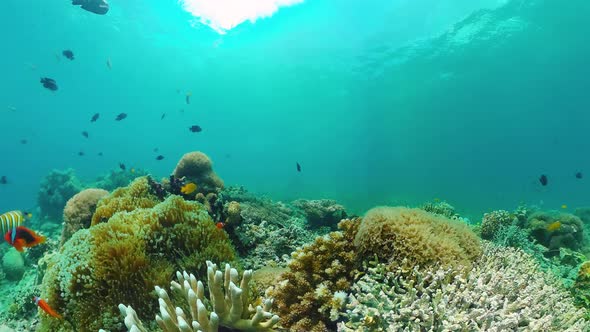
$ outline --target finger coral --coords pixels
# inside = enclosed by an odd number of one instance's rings
[[[518,249],[497,247],[487,242],[483,247],[485,252],[466,276],[453,274],[450,268],[429,268],[422,271],[414,269],[409,272],[396,268],[389,272],[384,264],[369,269],[368,273],[355,283],[348,299],[345,322],[339,324],[339,331],[526,331],[588,331],[590,325],[584,318],[585,311],[576,308],[570,295],[553,276],[540,271],[533,258]]]
[[[167,292],[158,286],[154,287],[158,296],[160,315],[156,315],[156,322],[164,332],[195,332],[199,331],[210,332],[217,332],[220,326],[241,331],[260,332],[272,332],[279,321],[279,317],[269,312],[272,305],[272,299],[263,300],[261,305],[254,307],[248,303],[248,284],[252,275],[252,270],[245,271],[241,280],[238,279],[238,271],[226,264],[224,273],[218,270],[217,265],[207,260],[207,272],[209,299],[205,299],[205,288],[202,282],[197,280],[195,276],[191,274],[177,272],[178,282],[171,281],[171,289],[182,295],[188,305],[188,315],[179,307],[175,307]],[[125,317],[125,323],[129,331],[148,332],[132,307],[120,304],[119,309]],[[210,304],[209,309],[205,305]]]
[[[216,192],[224,187],[224,183],[213,170],[210,158],[205,154],[201,152],[191,152],[184,155],[183,156],[178,163],[173,173],[174,177],[179,178],[186,177],[186,182],[194,182],[197,186],[197,191],[204,194],[212,192]]]
[[[235,258],[235,252],[225,232],[217,228],[200,203],[185,200],[178,196],[169,196],[166,200],[150,208],[137,208],[129,212],[123,210],[112,215],[107,221],[77,232],[65,243],[49,265],[44,280],[42,297],[52,304],[53,308],[89,331],[104,327],[113,332],[123,330],[117,308],[118,303],[129,303],[141,313],[150,314],[158,308],[151,290],[157,285],[167,283],[177,269],[193,268],[198,264],[204,265],[206,260],[232,262]],[[57,320],[42,319],[42,325],[39,331],[66,331],[68,326]]]
[[[359,274],[357,256],[353,241],[359,226],[360,219],[341,221],[338,226],[341,230],[332,232],[323,237],[319,237],[312,243],[303,247],[292,254],[292,260],[289,265],[289,271],[282,274],[275,289],[269,293],[275,298],[276,306],[283,326],[287,327],[292,331],[323,332],[336,330],[336,324],[330,319],[330,315],[337,311],[343,303],[338,300],[338,294],[349,289],[353,282],[355,276]]]
[[[469,267],[473,261],[479,257],[481,253],[480,241],[467,225],[459,221],[454,221],[442,216],[431,214],[420,209],[413,209],[401,207],[378,207],[368,211],[361,222],[358,232],[354,239],[355,246],[361,256],[368,257],[376,256],[382,261],[394,264],[404,264],[411,269],[417,265],[421,266],[436,265],[462,266]]]
[[[61,245],[70,238],[72,234],[81,229],[90,227],[92,218],[99,200],[108,194],[107,190],[90,188],[92,189],[86,189],[78,193],[68,200],[63,212],[63,218],[64,224],[61,237]]]

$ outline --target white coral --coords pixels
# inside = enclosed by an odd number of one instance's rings
[[[226,264],[224,275],[213,262],[207,261],[207,267],[208,286],[212,311],[208,311],[204,304],[205,299],[203,282],[197,280],[193,274],[177,272],[178,282],[171,281],[171,289],[182,293],[189,304],[190,312],[188,317],[180,307],[175,307],[165,290],[156,285],[156,290],[160,307],[160,315],[156,315],[156,321],[164,332],[217,332],[220,325],[244,331],[267,332],[272,331],[279,321],[279,317],[269,312],[272,305],[272,299],[263,300],[263,305],[255,308],[248,304],[248,284],[252,275],[252,270],[245,271],[239,283],[237,270]],[[125,324],[130,332],[148,332],[143,326],[136,313],[131,307],[120,304],[119,309],[125,317]],[[240,283],[240,287],[235,285]]]

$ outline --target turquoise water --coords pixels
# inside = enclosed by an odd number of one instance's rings
[[[212,157],[216,172],[229,184],[244,185],[247,189],[279,199],[332,197],[359,214],[377,204],[417,204],[437,198],[449,201],[463,214],[478,218],[481,212],[501,208],[511,209],[522,202],[555,209],[588,205],[590,190],[587,177],[577,180],[573,173],[586,170],[590,178],[589,135],[590,47],[586,40],[590,30],[585,21],[590,11],[589,1],[508,1],[456,1],[442,6],[438,1],[340,1],[308,0],[295,6],[282,8],[272,17],[242,24],[223,35],[194,20],[176,1],[112,0],[109,14],[101,17],[71,6],[69,1],[36,1],[4,0],[1,13],[3,51],[0,56],[4,74],[0,96],[1,139],[3,159],[0,175],[7,176],[9,183],[0,187],[0,210],[25,209],[35,205],[40,180],[52,169],[74,168],[80,177],[91,179],[123,163],[166,177],[184,152],[200,150]],[[41,87],[39,77],[54,77],[60,89],[54,93]],[[71,49],[77,58],[71,62],[60,55],[63,49]],[[542,188],[537,179],[541,173],[549,175],[549,185]],[[202,133],[190,133],[187,127],[196,124],[204,128]],[[116,123],[114,117],[124,111],[129,118]],[[89,123],[92,114],[102,114],[97,123]],[[192,92],[190,105],[185,104],[185,93]],[[303,166],[301,174],[294,169],[297,161]],[[90,139],[82,138],[81,131],[89,131]],[[166,157],[160,162],[154,158],[160,154]]]

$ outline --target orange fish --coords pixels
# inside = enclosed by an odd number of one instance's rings
[[[23,226],[18,226],[16,229],[16,234],[13,241],[12,230],[8,231],[5,235],[4,238],[8,243],[15,247],[17,251],[22,252],[24,247],[32,247],[45,242],[46,238],[43,236],[37,234],[33,231]]]
[[[547,231],[551,232],[559,230],[561,227],[561,223],[560,221],[556,221],[550,224],[546,227]]]
[[[181,187],[181,192],[186,195],[188,195],[192,193],[197,189],[197,185],[195,183],[191,182]]]
[[[218,222],[217,221],[216,226],[218,229],[222,229],[225,225],[226,224],[222,222]]]
[[[61,319],[62,317],[61,315],[56,312],[51,308],[47,302],[40,298],[40,297],[35,296],[34,295],[33,300],[37,306],[38,306],[45,312],[49,315],[56,318]]]

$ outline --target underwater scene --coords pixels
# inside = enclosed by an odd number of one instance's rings
[[[590,25],[590,0],[167,0],[2,0],[3,81],[0,96],[1,143],[0,196],[0,332],[162,332],[491,331],[590,331]]]

